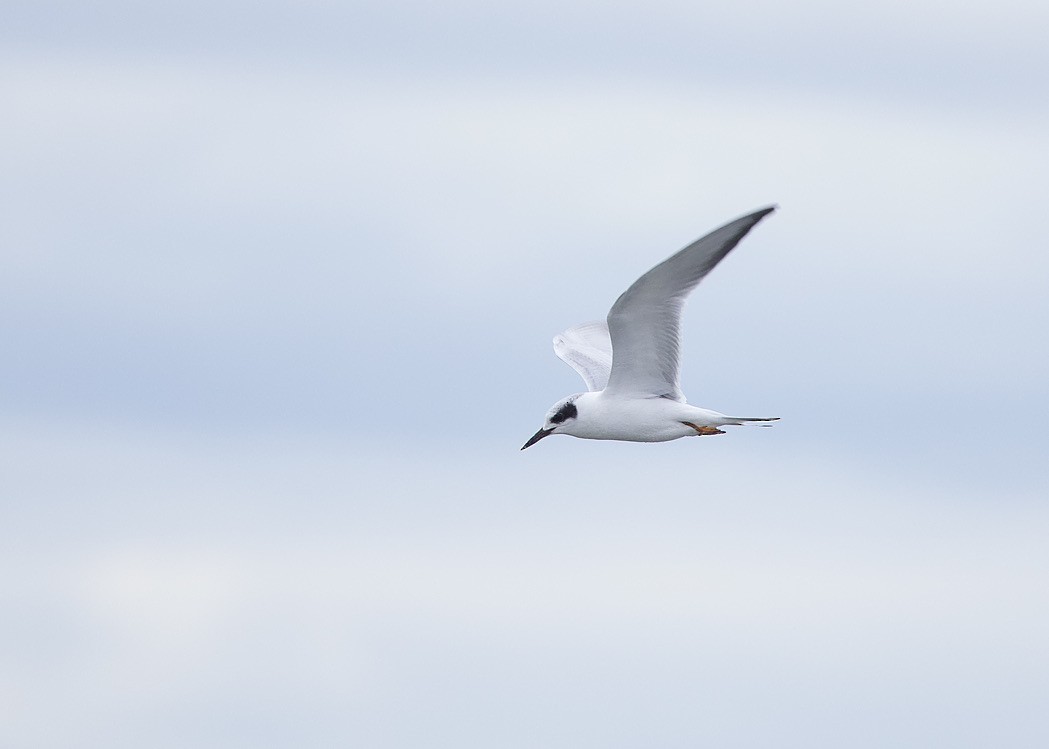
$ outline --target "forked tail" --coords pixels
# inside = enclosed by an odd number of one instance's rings
[[[757,422],[772,422],[780,420],[780,417],[727,417],[732,420],[729,423],[733,425],[745,425],[750,423],[756,426],[767,427],[774,426],[770,423],[754,423]]]

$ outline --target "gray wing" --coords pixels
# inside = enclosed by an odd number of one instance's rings
[[[730,252],[752,227],[776,208],[771,206],[733,221],[699,239],[644,274],[619,297],[606,317],[614,358],[606,392],[625,395],[655,395],[685,401],[679,383],[680,318],[685,299],[701,280]]]
[[[608,381],[612,363],[612,347],[608,327],[604,321],[579,324],[553,337],[553,345],[556,355],[568,364],[581,375],[589,391],[603,390]]]

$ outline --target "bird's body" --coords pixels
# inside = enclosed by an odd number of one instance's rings
[[[679,363],[680,315],[687,295],[727,255],[753,226],[775,208],[769,207],[735,220],[701,238],[647,272],[619,297],[607,316],[607,322],[587,323],[570,328],[554,338],[554,352],[581,375],[589,390],[558,401],[548,413],[543,427],[524,445],[523,449],[551,434],[566,434],[585,439],[648,442],[663,442],[687,436],[722,434],[721,426],[772,421],[776,418],[733,417],[687,404],[679,385]]]
[[[659,396],[621,398],[605,395],[604,391],[580,393],[573,402],[580,416],[566,423],[567,428],[560,432],[585,439],[647,442],[662,442],[699,434],[695,427],[711,429],[740,422],[723,414]]]

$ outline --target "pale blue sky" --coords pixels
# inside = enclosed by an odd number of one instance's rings
[[[1043,747],[1049,739],[1043,696],[1049,691],[1049,474],[1044,423],[1049,414],[1044,200],[1049,163],[1046,10],[1027,3],[767,3],[729,8],[690,4],[295,4],[7,3],[0,33],[0,476],[0,744],[33,747],[769,747]],[[557,439],[517,452],[552,402],[583,387],[549,348],[558,329],[600,316],[636,275],[711,228],[772,201],[781,206],[705,281],[686,309],[682,385],[692,402],[725,412],[784,417],[776,427],[656,446]]]

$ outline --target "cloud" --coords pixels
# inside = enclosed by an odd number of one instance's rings
[[[153,435],[147,444],[128,432],[94,436],[40,431],[4,467],[20,497],[33,500],[8,519],[4,571],[5,641],[22,643],[5,654],[3,691],[23,696],[5,731],[11,740],[59,745],[78,735],[87,745],[133,746],[159,731],[169,741],[250,744],[261,721],[286,740],[370,741],[380,746],[410,746],[420,730],[436,739],[481,745],[509,726],[594,745],[656,729],[675,743],[731,737],[758,746],[782,732],[804,733],[815,719],[824,727],[818,742],[837,742],[867,724],[863,746],[954,731],[960,721],[968,732],[996,731],[1007,718],[1017,739],[1045,734],[1033,702],[1044,686],[1046,650],[1040,645],[1049,611],[1038,592],[1049,562],[1041,542],[1049,518],[1035,496],[983,501],[984,491],[920,481],[896,471],[863,475],[822,455],[749,453],[746,438],[713,454],[697,441],[644,452],[646,461],[626,460],[628,450],[541,453],[526,465],[513,451],[472,450],[470,471],[446,448],[407,458],[403,447],[360,443],[205,440]],[[46,479],[47,456],[81,467],[79,496]],[[681,472],[686,447],[702,464]],[[540,728],[525,727],[537,710],[547,717]]]
[[[667,2],[637,10],[588,4],[502,7],[453,5],[15,5],[0,72],[5,144],[0,151],[0,389],[6,409],[0,451],[5,497],[0,535],[1,722],[6,743],[45,746],[251,746],[317,744],[502,746],[886,746],[1045,743],[1045,495],[1045,326],[1041,208],[1046,109],[1031,96],[1044,62],[1036,8],[967,6],[943,15],[933,3],[830,7],[823,3],[712,8]],[[683,384],[692,401],[722,410],[784,416],[776,428],[653,446],[551,440],[524,454],[516,452],[549,403],[581,386],[548,349],[553,332],[599,315],[638,273],[719,223],[771,201],[782,206],[703,285],[686,310]]]
[[[240,2],[131,5],[115,1],[87,7],[60,1],[43,3],[15,3],[6,32],[8,46],[80,52],[131,53],[144,57],[191,56],[261,65],[272,59],[359,68],[373,74],[397,70],[415,75],[487,76],[494,78],[639,75],[647,79],[689,81],[718,79],[841,93],[862,90],[877,98],[961,104],[982,97],[1013,106],[1027,106],[1046,58],[1036,30],[1045,23],[1044,10],[1017,0],[993,7],[977,4],[944,12],[937,2],[860,4],[845,8],[816,0],[784,6],[766,2],[737,7],[687,4],[671,0],[644,6],[534,3],[524,6],[494,6],[469,0],[435,6],[418,3],[287,3],[247,4]]]
[[[362,423],[376,420],[382,400],[358,395],[421,388],[425,421],[442,419],[479,382],[498,387],[553,374],[546,340],[572,322],[599,317],[632,277],[718,223],[773,200],[783,208],[707,281],[688,309],[685,376],[701,367],[705,350],[739,366],[724,370],[726,387],[755,365],[755,345],[793,392],[814,379],[860,389],[918,405],[945,385],[960,394],[1006,382],[1009,391],[1037,394],[1047,361],[1026,339],[1046,314],[1036,279],[1047,262],[1039,247],[1037,169],[1041,118],[875,106],[858,101],[718,86],[565,81],[503,88],[486,81],[373,78],[293,67],[277,77],[230,66],[31,61],[6,76],[8,150],[3,297],[8,348],[24,351],[14,372],[26,403],[133,405],[132,414],[157,401],[165,412],[266,417],[276,392],[286,414],[302,423],[333,414]]]

